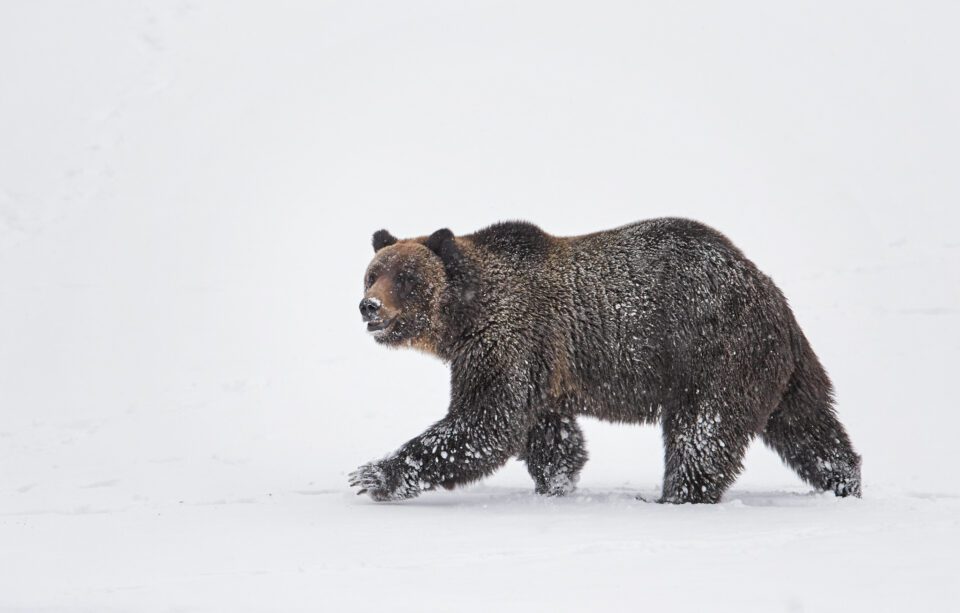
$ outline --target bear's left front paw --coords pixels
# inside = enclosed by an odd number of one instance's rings
[[[417,479],[412,475],[408,475],[401,471],[389,460],[371,462],[363,465],[349,475],[349,482],[352,487],[359,487],[358,495],[366,493],[375,501],[391,501],[402,500],[415,497],[419,494],[419,485]]]
[[[535,487],[535,492],[538,494],[553,497],[559,497],[568,495],[576,490],[577,476],[572,476],[559,472],[554,474],[545,475],[541,478],[536,480]]]

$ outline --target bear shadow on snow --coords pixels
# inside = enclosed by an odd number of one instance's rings
[[[581,414],[621,423],[661,423],[666,463],[661,502],[716,503],[737,477],[748,444],[756,434],[811,486],[843,496],[860,496],[860,460],[835,413],[831,383],[779,289],[721,233],[691,220],[667,218],[643,221],[612,230],[571,237],[555,237],[526,222],[502,222],[469,235],[457,236],[445,228],[425,237],[399,240],[382,229],[373,235],[374,258],[367,268],[360,310],[368,330],[379,344],[413,347],[437,356],[451,366],[451,396],[447,415],[386,458],[363,465],[349,476],[351,485],[378,501],[409,499],[438,486],[450,488],[488,476],[513,456],[525,461],[538,493],[555,497],[572,492],[588,455],[576,417]]]

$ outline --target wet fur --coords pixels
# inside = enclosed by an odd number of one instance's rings
[[[587,456],[576,416],[587,414],[607,421],[662,424],[665,456],[662,502],[717,502],[738,475],[747,445],[757,434],[811,485],[841,495],[860,496],[860,461],[834,411],[831,383],[778,288],[723,235],[697,222],[681,219],[656,219],[579,237],[553,237],[528,222],[499,223],[470,235],[456,237],[448,230],[401,242],[381,230],[373,239],[377,252],[371,270],[401,247],[408,249],[408,257],[391,256],[422,272],[430,289],[404,307],[428,324],[412,335],[380,339],[381,343],[425,348],[451,364],[451,400],[447,416],[383,460],[363,465],[350,480],[377,500],[404,499],[437,486],[451,487],[485,477],[514,456],[524,459],[539,493],[559,496],[572,490]]]

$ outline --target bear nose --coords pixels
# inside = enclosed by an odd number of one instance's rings
[[[364,321],[369,321],[375,318],[381,306],[381,302],[375,298],[365,298],[360,303],[359,308]]]

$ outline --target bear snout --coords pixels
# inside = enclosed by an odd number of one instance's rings
[[[376,298],[365,298],[359,303],[359,308],[364,322],[369,322],[378,318],[378,315],[382,306],[382,304],[380,300]]]

